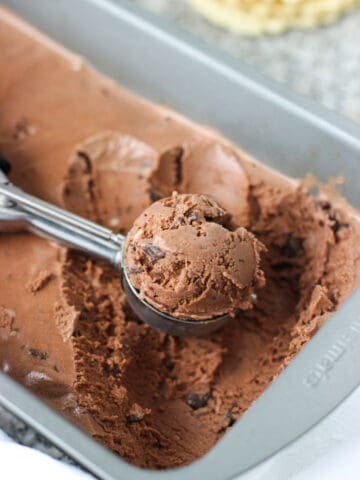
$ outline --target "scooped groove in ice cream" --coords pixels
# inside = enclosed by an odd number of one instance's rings
[[[264,247],[250,232],[231,223],[231,217],[211,196],[196,194],[179,194],[175,191],[172,196],[159,200],[146,209],[135,222],[127,237],[125,255],[128,275],[134,287],[138,289],[142,298],[158,309],[179,318],[202,320],[226,314],[234,315],[237,310],[249,310],[252,306],[252,292],[264,285],[264,276],[260,266],[260,252]]]

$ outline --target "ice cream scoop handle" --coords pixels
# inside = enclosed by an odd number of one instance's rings
[[[122,265],[122,249],[124,236],[117,234],[106,228],[25,193],[12,185],[0,185],[0,195],[2,202],[0,209],[0,231],[19,230],[26,229],[55,242],[68,246],[104,260],[120,270]]]

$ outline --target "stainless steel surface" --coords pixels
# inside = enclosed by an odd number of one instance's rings
[[[101,240],[114,244],[114,248],[121,248],[124,240],[124,236],[114,234],[111,230],[69,212],[29,195],[9,183],[8,179],[2,186],[0,177],[0,194],[5,196],[16,205],[23,207],[30,213],[39,214],[50,221],[56,221],[68,228],[74,228],[90,235],[94,235],[97,240]],[[119,265],[115,261],[115,266]],[[3,178],[6,179],[3,173]]]
[[[5,0],[7,4],[52,36],[86,57],[98,68],[132,90],[156,101],[164,101],[194,119],[215,127],[267,164],[293,176],[303,175],[311,171],[324,181],[331,175],[343,174],[348,180],[344,192],[348,199],[360,207],[358,184],[360,177],[360,127],[302,99],[256,74],[236,61],[205,46],[198,40],[177,31],[160,19],[155,19],[124,1],[117,6],[108,1],[94,0],[44,2],[40,0]],[[171,471],[149,472],[130,466],[101,447],[44,405],[6,376],[0,376],[0,401],[9,409],[35,427],[99,477],[107,479],[182,479],[205,478],[209,480],[229,479],[255,465],[294,440],[334,409],[360,382],[360,327],[359,323],[360,293],[359,289],[322,328],[279,377],[243,416],[226,436],[204,457],[190,466]]]
[[[141,319],[155,328],[174,336],[206,336],[224,326],[230,319],[229,315],[224,315],[204,320],[193,320],[177,318],[166,314],[158,310],[139,298],[138,293],[131,284],[130,280],[127,275],[126,269],[123,269],[122,284],[129,303],[131,307]]]
[[[122,267],[122,247],[124,239],[123,235],[116,235],[111,231],[71,213],[49,204],[23,192],[9,182],[2,182],[0,186],[0,197],[3,203],[0,212],[0,232],[5,227],[6,232],[10,227],[12,231],[19,230],[28,230],[45,238],[76,249],[106,261],[121,271]],[[13,225],[10,224],[13,219]]]
[[[25,193],[10,183],[0,168],[0,232],[13,232],[27,230],[39,236],[85,253],[105,261],[120,271],[123,286],[131,307],[140,319],[157,329],[174,336],[203,336],[215,331],[220,328],[231,318],[227,315],[219,316],[200,321],[176,318],[153,307],[139,296],[139,291],[132,286],[127,273],[123,252],[124,236],[103,227]]]

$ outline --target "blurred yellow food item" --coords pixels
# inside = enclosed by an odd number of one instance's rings
[[[254,36],[264,34],[277,34],[292,28],[310,28],[330,23],[334,21],[343,14],[360,5],[360,0],[188,0],[193,7],[210,21],[232,32],[249,36]]]

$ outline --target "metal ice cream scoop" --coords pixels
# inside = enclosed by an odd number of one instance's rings
[[[183,336],[206,335],[218,329],[229,320],[229,316],[225,315],[203,320],[180,319],[165,313],[155,308],[140,297],[139,292],[130,283],[124,259],[124,246],[125,237],[99,225],[27,194],[12,184],[6,176],[7,170],[7,162],[0,160],[0,232],[15,232],[27,230],[50,240],[86,253],[105,261],[120,271],[123,288],[132,309],[141,320],[162,331],[174,336]]]

